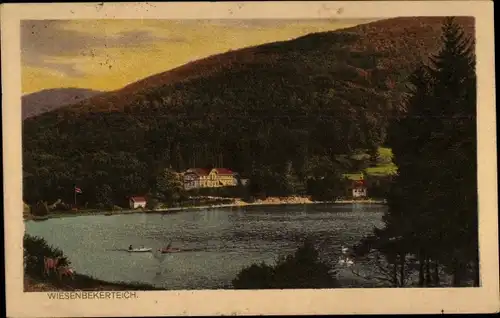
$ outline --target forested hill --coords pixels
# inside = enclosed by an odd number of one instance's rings
[[[360,148],[371,149],[383,143],[390,109],[398,105],[404,91],[407,77],[419,60],[438,50],[442,18],[398,18],[374,22],[343,30],[312,34],[289,41],[272,43],[216,55],[143,80],[112,93],[101,95],[78,104],[24,120],[24,146],[25,194],[34,193],[27,200],[54,195],[75,182],[93,188],[110,185],[115,196],[144,192],[154,185],[151,181],[159,168],[169,166],[179,170],[194,166],[201,167],[215,165],[230,168],[249,176],[266,190],[283,187],[285,177],[301,180],[307,177],[349,169],[349,164],[341,156]],[[468,32],[473,32],[473,19],[458,18]]]

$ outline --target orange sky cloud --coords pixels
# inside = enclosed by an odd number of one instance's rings
[[[118,89],[130,83],[151,75],[171,69],[197,59],[221,52],[265,43],[292,39],[309,33],[334,30],[368,22],[370,20],[305,20],[301,21],[287,20],[69,20],[57,21],[41,20],[39,21],[23,21],[21,26],[22,74],[22,89],[24,94],[50,88],[67,87],[87,88],[106,91]]]

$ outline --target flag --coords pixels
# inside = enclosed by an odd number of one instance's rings
[[[81,188],[75,187],[74,191],[75,189],[75,193],[82,193],[82,190],[80,189]]]

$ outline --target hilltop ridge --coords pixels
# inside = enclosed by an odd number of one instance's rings
[[[75,109],[85,109],[93,111],[112,111],[121,110],[127,104],[133,103],[136,99],[136,95],[150,91],[165,85],[172,85],[197,79],[211,77],[228,70],[237,71],[244,68],[266,65],[270,67],[277,64],[284,54],[288,51],[296,51],[304,53],[320,50],[328,51],[332,49],[332,44],[347,46],[348,50],[337,50],[335,57],[360,68],[365,69],[363,63],[359,64],[364,55],[370,54],[379,55],[379,68],[387,70],[395,75],[397,80],[404,78],[415,63],[422,59],[425,60],[429,54],[434,52],[439,42],[441,17],[404,17],[381,20],[339,30],[313,33],[287,41],[283,41],[248,47],[217,54],[191,62],[167,71],[155,74],[127,85],[120,89],[95,96],[74,105]],[[468,34],[472,35],[474,31],[474,18],[460,17],[456,20],[461,23]]]
[[[23,95],[22,98],[22,118],[24,119],[36,116],[43,113],[51,111],[64,106],[72,105],[86,99],[103,93],[103,92],[90,89],[67,87],[69,88],[59,88],[47,89]]]

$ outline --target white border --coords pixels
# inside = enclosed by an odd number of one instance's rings
[[[185,315],[329,314],[374,313],[466,313],[499,311],[498,241],[497,224],[496,134],[495,115],[493,1],[402,1],[368,2],[322,2],[160,3],[50,4],[3,4],[1,8],[3,120],[4,192],[7,316],[25,317],[118,316]],[[21,118],[20,19],[138,19],[193,19],[310,18],[389,18],[398,16],[474,16],[476,22],[478,94],[478,168],[480,211],[480,264],[482,288],[418,289],[354,289],[332,290],[246,291],[184,291],[138,292],[139,298],[135,300],[49,300],[45,293],[23,293],[22,254],[22,239],[24,228],[22,217],[21,156]]]

